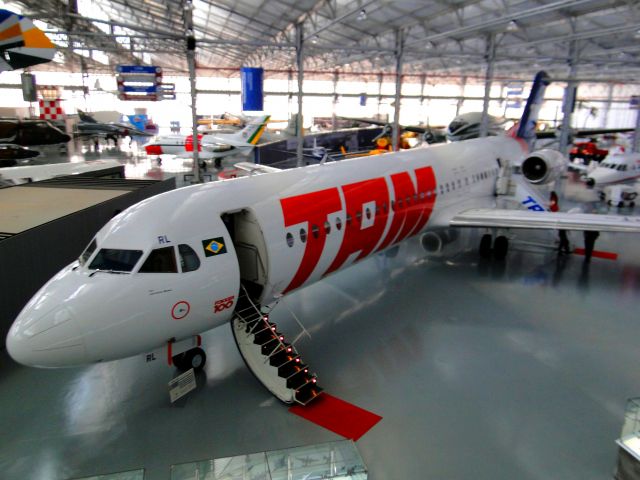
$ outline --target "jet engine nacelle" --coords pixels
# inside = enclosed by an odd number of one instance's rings
[[[430,231],[423,234],[420,238],[420,242],[423,249],[430,254],[437,254],[442,252],[444,246],[458,239],[458,230],[446,229],[448,230],[434,231]]]
[[[559,178],[565,171],[567,162],[564,157],[560,152],[550,149],[542,149],[529,154],[521,164],[521,171],[524,177],[532,184],[547,184]]]

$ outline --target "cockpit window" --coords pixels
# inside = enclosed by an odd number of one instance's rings
[[[173,247],[163,247],[151,251],[151,252],[139,270],[140,273],[177,273],[177,267],[175,255]]]
[[[103,249],[102,249],[100,249],[89,266],[88,269],[97,270],[121,272],[130,272],[134,267],[142,255],[142,251],[138,250]]]
[[[97,245],[95,238],[94,238],[79,257],[79,261],[81,265],[84,265],[88,260],[96,249]]]
[[[200,261],[195,251],[188,245],[184,244],[179,244],[178,249],[180,256],[181,268],[183,273],[197,270],[200,265]]]

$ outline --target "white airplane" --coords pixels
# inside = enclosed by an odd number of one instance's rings
[[[640,176],[640,153],[625,153],[624,149],[615,146],[597,167],[586,175],[586,184],[593,187],[603,187],[610,184],[636,181]]]
[[[8,352],[15,361],[29,366],[59,367],[109,361],[149,352],[162,352],[162,358],[182,369],[201,369],[207,357],[200,345],[199,333],[230,322],[239,349],[250,369],[274,395],[284,402],[307,403],[321,392],[313,374],[264,313],[285,295],[415,235],[432,236],[460,227],[480,227],[496,233],[482,236],[481,248],[503,258],[509,245],[504,232],[508,228],[590,230],[640,233],[640,218],[549,212],[524,180],[517,183],[516,194],[522,210],[496,209],[496,187],[509,163],[522,160],[542,162],[550,181],[565,163],[561,155],[551,151],[527,153],[538,111],[549,78],[541,71],[537,76],[516,138],[502,135],[363,158],[358,158],[186,187],[146,199],[113,218],[98,233],[78,259],[60,271],[34,295],[15,320],[6,339]]]
[[[74,175],[110,168],[122,166],[122,164],[115,160],[97,160],[88,162],[70,162],[50,164],[8,167],[0,169],[0,184],[7,186],[33,182],[61,176]]]
[[[222,157],[238,154],[248,155],[259,141],[270,117],[269,115],[254,118],[245,128],[234,133],[198,134],[198,143],[199,159],[204,160],[215,160],[215,167],[220,167]],[[193,135],[175,135],[158,136],[151,142],[144,145],[147,155],[173,154],[182,157],[186,157],[191,155],[193,151]]]

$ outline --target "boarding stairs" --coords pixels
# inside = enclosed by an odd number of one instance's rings
[[[285,337],[278,331],[275,323],[269,321],[269,315],[260,310],[260,306],[252,301],[245,288],[242,284],[240,293],[231,323],[235,340],[239,350],[247,366],[269,391],[282,401],[289,404],[296,403],[303,405],[307,404],[319,396],[322,390],[317,384],[316,376],[309,369],[293,345],[285,341]]]

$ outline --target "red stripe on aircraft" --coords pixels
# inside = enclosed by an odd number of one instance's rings
[[[377,244],[386,227],[386,220],[377,215],[376,211],[382,212],[382,204],[388,201],[390,195],[385,181],[383,177],[342,186],[345,199],[347,220],[345,222],[344,236],[339,250],[334,260],[325,273],[326,275],[340,268],[351,254],[360,252],[357,259],[363,258],[369,254]],[[362,229],[362,223],[373,222],[370,226]],[[365,207],[365,204],[371,204],[375,205]]]
[[[326,236],[324,225],[328,220],[328,215],[341,210],[342,206],[338,190],[334,188],[287,198],[280,200],[284,218],[284,223],[286,227],[306,222],[307,225],[303,226],[307,232],[307,239],[302,260],[296,273],[290,283],[282,293],[286,293],[302,285],[309,277],[320,259],[325,243]]]
[[[350,256],[357,253],[356,260],[360,260],[373,252],[380,241],[379,250],[419,232],[429,220],[436,200],[436,179],[432,167],[424,167],[415,170],[417,187],[408,172],[395,173],[390,177],[394,192],[394,200],[390,203],[390,192],[384,177],[381,177],[341,186],[345,201],[344,209],[337,187],[281,199],[285,228],[300,224],[306,224],[302,227],[308,232],[302,260],[293,278],[282,293],[286,293],[305,284],[320,260],[325,245],[327,232],[325,228],[329,215],[338,212],[344,212],[344,232],[338,253],[324,274],[326,275],[341,268]],[[391,215],[391,224],[384,239],[380,242]]]

